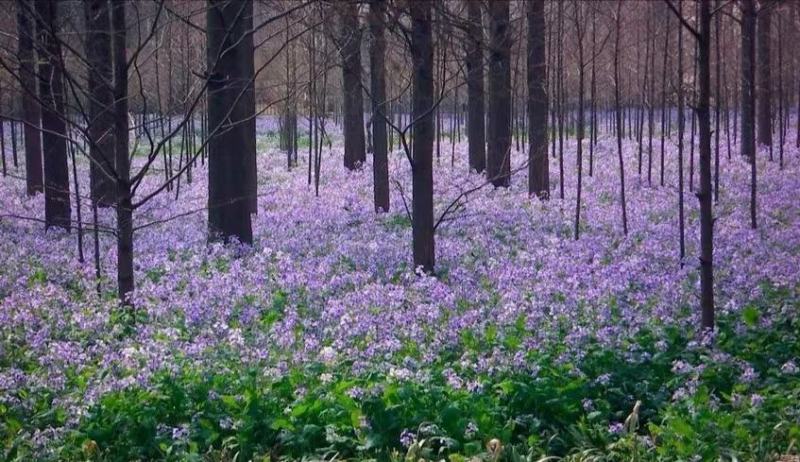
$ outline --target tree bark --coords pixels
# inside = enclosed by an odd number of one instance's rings
[[[117,175],[117,269],[118,297],[122,305],[133,306],[132,293],[134,289],[133,250],[133,212],[130,175],[128,117],[128,73],[126,46],[126,21],[124,0],[113,0],[112,13],[114,68],[114,115],[116,171]]]
[[[17,0],[18,48],[19,70],[22,89],[22,101],[24,128],[25,163],[26,169],[26,191],[29,196],[44,192],[41,137],[40,132],[40,108],[37,98],[36,74],[34,48],[34,28],[30,16],[33,7],[30,0]]]
[[[247,65],[242,64],[252,50],[247,44],[247,22],[244,17],[252,14],[253,5],[251,0],[228,2],[209,0],[207,14],[207,65],[209,70],[208,95],[209,152],[208,167],[209,182],[208,205],[209,240],[227,242],[234,238],[243,243],[252,244],[251,211],[251,192],[247,181],[250,158],[246,152],[251,142],[248,138],[256,135],[249,130],[250,106],[245,95],[253,75],[247,75]]]
[[[63,87],[63,70],[61,66],[61,49],[59,39],[55,36],[56,30],[57,3],[53,0],[35,1],[35,9],[37,17],[37,29],[39,41],[39,66],[38,70],[40,97],[42,104],[42,143],[44,151],[45,221],[46,228],[53,226],[71,230],[71,207],[66,142],[66,126],[64,114]]]
[[[549,198],[549,160],[547,155],[548,139],[547,118],[548,114],[547,75],[545,48],[545,35],[544,0],[535,0],[527,3],[528,36],[527,75],[528,97],[529,140],[528,167],[528,190],[529,196],[535,194],[541,199],[545,200]]]
[[[342,62],[342,78],[344,119],[343,123],[344,145],[344,166],[351,170],[357,169],[366,160],[363,105],[361,82],[361,33],[358,18],[358,12],[357,5],[353,2],[343,2],[338,5],[341,25],[341,37],[342,43],[340,47]]]
[[[758,90],[757,101],[758,105],[757,138],[758,143],[763,145],[772,146],[772,138],[771,83],[770,55],[771,21],[771,6],[764,4],[757,15],[757,36],[758,51],[757,55],[758,77]]]
[[[390,204],[387,141],[387,126],[385,121],[386,111],[385,56],[386,44],[384,28],[386,4],[385,0],[371,0],[369,14],[369,25],[372,39],[370,49],[372,116],[373,160],[374,204],[376,212],[388,212]]]
[[[700,21],[698,66],[699,64],[699,95],[696,109],[699,128],[699,181],[697,195],[700,207],[700,227],[701,253],[700,257],[701,273],[701,328],[706,329],[713,329],[715,324],[715,316],[713,278],[713,226],[711,164],[710,86],[710,46],[711,24],[710,0],[702,0],[700,4]]]
[[[431,9],[432,3],[428,0],[418,0],[410,4],[412,25],[411,44],[413,70],[412,120],[414,121],[412,179],[412,215],[413,260],[415,268],[420,268],[427,273],[433,273],[435,265],[434,219],[433,214],[433,175],[432,166],[434,129],[432,116],[433,102],[433,52],[431,18]]]
[[[510,183],[510,159],[511,137],[510,115],[511,97],[511,77],[510,58],[511,42],[509,18],[509,0],[494,0],[489,3],[490,22],[489,77],[489,107],[487,172],[488,178],[495,187],[508,187]]]
[[[90,138],[90,186],[92,199],[100,207],[107,207],[114,204],[116,195],[115,189],[114,122],[114,99],[111,39],[110,9],[108,0],[87,0],[84,4],[84,11],[86,22],[86,56],[89,67],[88,75],[89,105],[89,118],[87,130]]]
[[[467,7],[468,13],[466,62],[467,74],[468,109],[467,130],[469,158],[469,167],[480,174],[486,169],[486,144],[484,90],[483,61],[483,33],[481,7],[480,1],[467,1]]]

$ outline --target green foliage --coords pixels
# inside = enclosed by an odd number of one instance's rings
[[[644,330],[612,350],[591,339],[580,347],[583,353],[575,364],[562,361],[565,344],[550,351],[526,351],[526,368],[488,375],[459,369],[459,358],[503,348],[523,352],[520,340],[527,323],[522,316],[502,336],[494,327],[461,333],[461,351],[446,352],[416,372],[394,368],[353,375],[347,363],[306,362],[280,373],[245,367],[233,355],[208,366],[177,358],[172,370],[160,372],[146,388],[135,384],[105,394],[61,440],[63,444],[54,451],[53,460],[260,460],[316,458],[399,460],[567,461],[772,460],[796,450],[800,436],[800,374],[782,367],[800,357],[800,322],[791,315],[765,323],[758,310],[767,303],[798,308],[794,292],[764,287],[764,298],[734,314],[721,316],[714,341],[695,338],[688,330],[666,325],[661,331]],[[63,426],[68,417],[45,389],[23,391],[38,394],[37,408],[27,415],[0,402],[0,428],[7,460],[27,460],[32,452],[15,437],[25,429]],[[261,322],[268,327],[282,316],[289,294],[276,292]],[[91,374],[84,372],[71,376],[72,386],[80,387]],[[412,342],[402,348],[401,356],[418,359]],[[750,378],[743,379],[742,363],[753,369]]]

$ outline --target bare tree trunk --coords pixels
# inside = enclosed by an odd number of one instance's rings
[[[115,147],[117,182],[117,267],[118,296],[121,304],[133,307],[132,293],[134,289],[133,254],[133,210],[131,193],[128,121],[128,68],[126,48],[126,24],[124,0],[113,0],[112,13],[114,68],[114,109]]]
[[[755,130],[755,40],[756,15],[754,0],[742,0],[742,49],[741,68],[742,105],[741,128],[742,132],[741,141],[742,155],[746,157],[751,164],[751,198],[750,205],[751,227],[755,229],[757,225],[756,218],[756,164],[755,153],[756,149]]]
[[[579,240],[580,230],[580,217],[582,186],[582,167],[583,155],[582,142],[584,134],[584,95],[585,63],[583,49],[584,19],[581,15],[583,4],[575,0],[574,5],[574,20],[575,24],[578,54],[578,100],[576,136],[577,153],[576,160],[577,173],[576,202],[576,206],[574,228],[574,236],[575,240]],[[619,120],[618,129],[622,129],[621,119]]]
[[[208,90],[208,118],[210,131],[208,173],[209,177],[208,210],[209,240],[229,241],[232,237],[243,243],[252,244],[251,209],[248,182],[241,179],[246,178],[250,160],[246,152],[250,142],[247,138],[256,135],[248,129],[249,104],[241,96],[245,94],[253,75],[247,75],[247,66],[242,64],[247,59],[246,54],[253,50],[244,43],[253,35],[248,33],[244,16],[252,15],[253,1],[221,3],[209,0],[207,14],[207,56],[209,73]]]
[[[111,51],[111,27],[109,1],[105,0],[89,0],[84,3],[84,12],[86,20],[86,56],[89,67],[88,80],[90,94],[89,103],[89,118],[87,130],[90,138],[90,184],[92,200],[100,207],[108,207],[114,204],[116,195],[115,186],[115,157],[113,153],[115,144],[113,135],[114,119],[113,61]]]
[[[39,67],[38,72],[40,96],[42,103],[42,142],[44,150],[45,222],[47,228],[54,226],[69,230],[71,226],[71,212],[69,180],[66,143],[66,125],[64,115],[63,86],[63,70],[61,66],[61,49],[59,40],[56,36],[56,15],[57,3],[53,0],[44,0],[35,3],[39,41]]]
[[[666,93],[668,85],[667,80],[669,61],[669,53],[670,23],[670,15],[666,16],[663,68],[662,69],[662,87],[661,110],[661,128],[660,151],[660,186],[665,186],[665,140],[667,129],[667,104]]]
[[[699,54],[698,58],[699,68],[699,98],[697,104],[697,111],[699,130],[699,174],[698,197],[700,206],[701,274],[701,325],[703,329],[713,329],[715,324],[714,292],[713,285],[713,223],[711,179],[711,135],[710,112],[710,46],[711,24],[710,0],[701,0],[700,8]]]
[[[361,83],[361,32],[359,26],[357,5],[352,2],[342,2],[337,5],[340,14],[342,43],[340,47],[342,62],[342,77],[344,114],[344,166],[351,170],[357,169],[366,160],[364,128],[363,101]]]
[[[677,51],[678,55],[677,68],[678,116],[678,187],[679,235],[679,256],[680,266],[683,267],[685,255],[685,231],[684,208],[684,175],[683,171],[684,157],[684,138],[685,116],[684,96],[683,42],[683,28],[679,23],[678,28],[678,44]],[[678,11],[682,15],[683,0],[678,0]]]
[[[40,134],[40,107],[36,97],[37,93],[34,48],[34,28],[30,16],[33,9],[31,0],[17,0],[18,48],[18,57],[20,64],[20,81],[23,88],[22,95],[24,141],[25,151],[26,183],[27,194],[31,196],[44,191],[42,157],[42,150]]]
[[[433,93],[433,50],[431,20],[431,2],[427,0],[419,0],[410,4],[412,28],[411,35],[411,45],[413,69],[412,118],[414,122],[412,175],[412,223],[413,259],[415,268],[420,268],[427,273],[433,273],[435,265],[434,219],[433,214],[433,171],[432,167],[433,145],[433,126],[432,111],[434,102]]]
[[[495,0],[489,3],[490,25],[489,67],[489,110],[488,141],[487,176],[495,187],[508,187],[510,183],[510,157],[511,141],[510,124],[511,80],[510,55],[511,43],[509,16],[509,0]]]
[[[623,231],[626,236],[628,233],[628,228],[626,204],[625,187],[624,164],[622,148],[622,140],[623,136],[622,129],[622,116],[620,90],[620,67],[619,63],[620,55],[621,16],[622,12],[622,0],[617,0],[617,5],[615,23],[615,39],[614,62],[614,82],[615,104],[617,124],[617,147],[619,164],[620,182],[620,195],[622,214]]]
[[[384,0],[370,0],[369,25],[372,39],[370,49],[372,116],[373,160],[374,202],[376,212],[388,212],[390,204],[387,142],[387,127],[384,119],[386,112],[385,54],[386,44],[384,28],[386,4]]]
[[[772,129],[771,120],[772,116],[771,103],[771,74],[770,63],[771,15],[771,7],[765,4],[757,14],[758,19],[757,30],[757,36],[758,51],[757,56],[758,78],[758,93],[757,97],[758,109],[758,116],[757,125],[758,135],[757,139],[758,143],[767,146],[772,146]]]
[[[547,118],[548,114],[547,75],[545,48],[545,35],[544,0],[539,0],[527,2],[528,37],[527,74],[529,134],[528,177],[528,190],[529,196],[535,194],[541,199],[545,200],[549,198],[549,160],[547,155],[548,135]]]

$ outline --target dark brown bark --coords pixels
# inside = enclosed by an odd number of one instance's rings
[[[621,96],[620,89],[621,85],[619,60],[620,56],[621,15],[622,11],[622,0],[617,0],[615,28],[614,74],[614,85],[615,107],[617,126],[617,145],[620,180],[620,196],[622,217],[623,229],[624,234],[628,235],[628,229],[627,212],[625,190],[625,173],[622,146],[623,133],[622,128],[623,124],[622,119]]]
[[[245,116],[246,120],[245,125],[246,134],[245,138],[246,148],[245,154],[247,163],[245,172],[246,176],[246,194],[248,198],[249,212],[257,213],[258,194],[257,177],[256,110],[255,87],[255,77],[254,38],[252,33],[247,33],[242,40],[242,74],[248,77],[242,103],[245,107],[246,112]],[[253,8],[247,7],[243,16],[245,23],[245,32],[253,29]]]
[[[376,212],[388,212],[390,204],[387,144],[386,105],[385,58],[386,42],[384,28],[386,4],[385,0],[371,0],[369,14],[369,24],[371,36],[370,51],[371,87],[372,113],[373,163],[374,203]]]
[[[754,0],[742,0],[742,46],[741,69],[742,102],[741,131],[741,145],[742,155],[746,157],[751,165],[751,196],[750,205],[751,227],[757,228],[756,209],[757,174],[755,155],[756,151],[755,126],[755,43],[756,13]]]
[[[508,187],[510,183],[511,115],[510,111],[511,103],[511,71],[510,62],[511,40],[509,18],[509,0],[494,0],[489,3],[490,27],[489,62],[489,91],[487,173],[488,178],[495,187]]]
[[[711,134],[710,111],[710,46],[711,24],[710,0],[702,0],[700,4],[700,27],[698,39],[699,45],[698,61],[699,73],[699,93],[696,111],[698,119],[699,133],[699,181],[697,195],[700,207],[700,227],[701,253],[700,257],[701,273],[701,325],[703,329],[713,329],[715,324],[714,292],[713,285],[713,225],[711,167]]]
[[[342,74],[343,102],[344,166],[351,170],[357,169],[366,160],[363,103],[361,83],[361,32],[358,19],[358,8],[355,2],[346,1],[337,4],[340,18],[340,49],[342,61]]]
[[[527,3],[528,37],[527,73],[529,134],[528,173],[528,191],[530,195],[535,194],[541,199],[549,199],[549,160],[547,155],[548,139],[547,119],[548,115],[547,76],[545,50],[545,35],[544,0],[534,0]]]
[[[433,172],[432,166],[434,129],[433,124],[433,50],[431,20],[431,9],[432,3],[428,0],[418,0],[410,4],[412,25],[411,38],[411,49],[413,69],[412,118],[414,122],[412,178],[412,215],[413,260],[415,268],[421,268],[424,272],[433,273],[435,265],[434,220],[433,213]]]
[[[22,87],[22,116],[24,123],[24,135],[26,178],[26,193],[31,196],[44,191],[41,138],[40,133],[40,107],[37,100],[38,90],[36,85],[34,45],[34,28],[30,15],[33,7],[30,0],[17,0],[18,43],[19,75]]]
[[[234,238],[243,243],[252,244],[250,188],[246,180],[250,166],[250,157],[245,153],[250,143],[246,138],[256,136],[249,129],[249,103],[241,96],[246,93],[253,76],[246,73],[247,67],[241,64],[253,49],[245,44],[248,34],[244,17],[252,14],[252,1],[222,2],[209,0],[207,14],[207,65],[209,70],[208,85],[208,122],[210,131],[208,169],[209,180],[208,211],[209,240],[227,242]]]
[[[35,1],[35,9],[37,18],[38,52],[39,56],[38,77],[41,103],[42,138],[44,165],[45,209],[45,227],[55,226],[70,230],[71,226],[71,215],[70,192],[66,144],[66,126],[64,117],[63,84],[63,70],[61,66],[61,49],[59,39],[55,36],[56,30],[57,1],[53,0]]]
[[[132,306],[132,293],[134,289],[133,255],[133,212],[130,175],[128,118],[128,71],[126,47],[126,27],[125,4],[124,0],[113,0],[112,11],[114,69],[114,129],[117,182],[117,268],[118,298],[123,305]]]
[[[757,101],[758,105],[757,136],[757,140],[759,144],[770,146],[772,145],[772,135],[771,86],[770,51],[771,25],[771,6],[765,4],[758,13],[757,26],[757,39],[758,49],[757,56],[758,78],[758,90]]]
[[[483,59],[483,35],[481,1],[467,1],[468,19],[466,43],[466,55],[468,106],[467,131],[470,169],[479,173],[483,172],[486,166],[486,146]]]
[[[87,130],[91,139],[89,151],[91,161],[90,170],[90,178],[91,198],[101,207],[108,207],[115,203],[116,193],[115,189],[114,122],[114,99],[111,45],[111,28],[109,0],[87,0],[84,4],[84,11],[86,22],[86,57],[89,68],[88,74],[89,98],[89,117]]]

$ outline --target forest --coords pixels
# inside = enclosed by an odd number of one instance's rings
[[[784,0],[3,0],[0,26],[0,461],[378,461],[407,462],[800,461],[800,53],[800,1]]]

